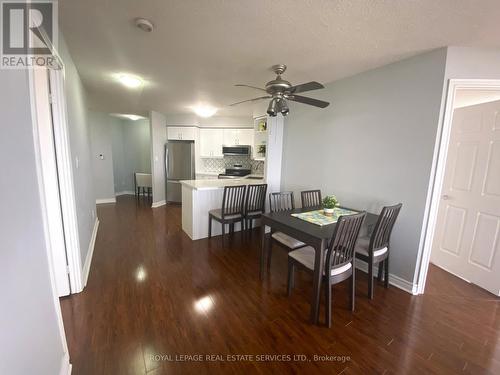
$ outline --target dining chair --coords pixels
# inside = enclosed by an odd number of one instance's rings
[[[351,278],[350,287],[350,303],[351,311],[354,311],[355,305],[355,267],[354,252],[355,246],[366,212],[339,217],[332,236],[326,251],[322,280],[325,288],[325,317],[327,326],[331,327],[332,286],[348,279]],[[288,253],[288,279],[287,288],[288,296],[290,296],[293,288],[295,268],[297,266],[309,273],[314,274],[315,256],[315,250],[312,246],[307,246]],[[316,306],[316,311],[319,311],[319,306]]]
[[[245,205],[244,214],[245,229],[253,229],[253,220],[258,219],[265,211],[265,200],[267,189],[267,184],[256,184],[254,185],[248,185],[246,191]]]
[[[240,222],[243,231],[244,225],[244,202],[246,187],[246,185],[240,185],[236,186],[225,186],[223,192],[222,209],[214,209],[209,211],[209,238],[211,238],[212,228],[212,220],[216,220],[222,224],[222,235],[224,240],[225,230],[225,225],[229,224],[230,233],[234,233],[234,222]]]
[[[360,259],[368,263],[368,295],[371,300],[373,297],[373,267],[379,263],[378,274],[378,280],[382,282],[382,274],[385,270],[384,281],[384,287],[388,289],[389,281],[389,267],[390,239],[393,227],[403,204],[400,203],[396,205],[383,207],[370,237],[361,237],[358,241],[355,250],[356,254],[356,258]]]
[[[319,207],[322,205],[322,200],[321,191],[319,190],[308,190],[306,191],[302,191],[301,194],[301,198],[302,208],[306,208]]]
[[[269,194],[269,204],[270,212],[278,212],[291,210],[295,209],[294,198],[294,194],[290,191],[285,192],[277,192]],[[271,235],[272,240],[280,245],[286,250],[289,251],[305,246],[306,244],[284,233],[277,231],[279,232],[273,232]],[[269,248],[267,267],[269,268],[271,264],[272,250],[272,245]]]

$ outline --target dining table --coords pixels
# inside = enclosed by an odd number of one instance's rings
[[[315,258],[313,280],[313,291],[311,302],[310,320],[312,324],[317,324],[319,319],[319,307],[322,273],[324,262],[326,249],[335,229],[336,223],[332,223],[327,225],[318,225],[293,216],[292,214],[308,212],[321,209],[321,207],[308,207],[276,212],[264,213],[261,218],[261,243],[260,266],[260,278],[263,279],[266,271],[265,266],[265,260],[269,253],[272,242],[265,227],[270,228],[270,234],[278,231],[286,234],[314,248],[315,252]],[[378,214],[368,213],[367,212],[360,235],[365,236],[370,234],[378,218]],[[362,211],[350,208],[340,207],[357,212]]]

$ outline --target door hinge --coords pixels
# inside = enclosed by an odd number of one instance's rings
[[[68,275],[70,274],[70,270],[69,265],[66,265],[66,271]]]
[[[51,94],[48,95],[49,103],[52,104],[53,104],[54,100],[53,95]]]

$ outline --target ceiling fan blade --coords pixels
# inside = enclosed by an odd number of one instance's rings
[[[302,96],[296,95],[287,95],[287,99],[293,101],[318,107],[323,108],[327,107],[327,106],[331,103],[320,100]]]
[[[297,93],[314,90],[321,89],[325,87],[321,84],[315,81],[310,82],[294,86],[291,87],[288,91],[291,93]]]
[[[229,106],[233,106],[247,102],[251,102],[259,100],[264,99],[272,98],[272,96],[264,96],[260,97],[252,99],[242,101],[230,104],[229,105]]]
[[[255,89],[266,92],[266,90],[262,88],[257,87],[244,84],[237,84],[234,86],[241,87],[246,87]]]

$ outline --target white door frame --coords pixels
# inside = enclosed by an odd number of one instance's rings
[[[437,160],[435,169],[431,175],[432,190],[430,202],[426,210],[428,213],[428,217],[424,232],[424,245],[420,256],[421,262],[418,270],[417,287],[417,294],[424,294],[427,275],[435,232],[438,211],[444,178],[445,171],[452,125],[455,96],[457,89],[474,90],[500,90],[500,80],[470,79],[449,79],[444,116],[442,129],[436,141],[438,148],[437,154],[435,157]]]
[[[59,218],[47,216],[47,211],[53,210],[60,210],[63,222],[63,233],[66,249],[71,294],[83,291],[82,273],[75,198],[73,182],[73,174],[71,160],[69,136],[67,126],[66,105],[64,91],[64,68],[56,70],[49,69],[51,95],[47,98],[47,88],[43,78],[47,73],[46,68],[37,68],[29,72],[33,119],[33,123],[36,140],[48,129],[53,128],[54,145],[55,150],[42,149],[38,147],[36,151],[36,156],[41,166],[45,157],[55,158],[57,162],[57,176],[44,174],[44,169],[41,170],[41,178],[42,188],[44,192],[53,187],[53,180],[57,177],[59,184],[60,202],[47,201],[44,194],[46,212],[44,214],[49,228],[61,223],[53,223]],[[42,114],[50,113],[52,110],[52,119]],[[53,155],[43,155],[51,151]],[[52,205],[48,210],[46,205]],[[58,204],[61,207],[53,207]],[[46,123],[51,120],[51,124]]]

